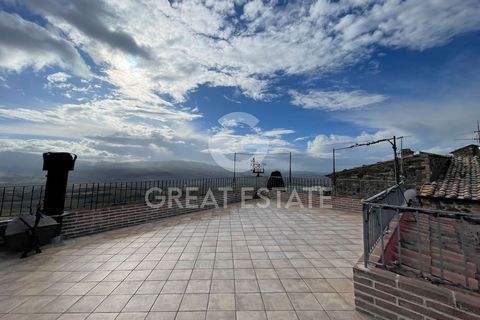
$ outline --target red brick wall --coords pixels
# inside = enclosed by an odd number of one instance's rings
[[[361,199],[356,198],[344,197],[336,196],[332,196],[332,205],[333,209],[340,210],[355,212],[362,212],[362,208]]]
[[[357,310],[364,312],[381,319],[391,319],[396,320],[405,319],[424,320],[431,319],[446,320],[459,319],[480,320],[480,294],[437,286],[422,280],[403,276],[377,268],[365,268],[360,264],[354,267],[354,277],[355,301]]]
[[[304,208],[308,208],[310,206],[314,208],[331,207],[332,204],[330,196],[321,196],[320,194],[313,192],[309,195],[309,192],[297,192],[298,198],[294,195],[292,195],[292,192],[286,192],[273,190],[270,191],[268,196],[272,199],[272,205],[276,206],[274,202],[277,198],[278,200],[278,195],[280,195],[280,201],[287,202],[291,199],[291,206],[298,206],[299,198]]]
[[[152,208],[147,206],[145,202],[134,204],[111,206],[113,207],[90,210],[81,210],[69,212],[63,219],[62,235],[67,238],[72,238],[119,228],[150,222],[166,217],[184,214],[213,208],[213,205],[208,205],[203,208],[185,208],[185,198],[179,199],[182,204],[182,207],[175,205],[169,208],[166,204],[160,208]],[[229,192],[227,195],[227,204],[241,202],[241,196],[239,192]],[[215,193],[214,196],[221,208],[224,204],[223,193]],[[190,204],[196,205],[200,205],[204,198],[202,197],[195,201],[190,201]],[[247,195],[252,195],[247,192]]]

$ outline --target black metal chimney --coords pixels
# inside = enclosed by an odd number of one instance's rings
[[[64,205],[69,171],[73,171],[77,156],[74,154],[58,152],[48,152],[43,154],[43,170],[47,172],[47,177],[43,209],[44,214],[51,216],[54,216],[55,220],[61,224],[62,220],[61,216],[64,211]]]

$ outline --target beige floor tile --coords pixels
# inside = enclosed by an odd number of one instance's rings
[[[214,293],[215,294],[210,294],[209,299],[208,309],[211,310],[235,310],[235,294],[221,293],[218,294]]]
[[[259,292],[259,289],[258,284],[256,280],[235,280],[235,289],[236,293],[252,293]]]
[[[265,311],[237,311],[236,314],[236,319],[239,320],[267,320],[266,314]]]
[[[289,293],[288,295],[293,306],[295,310],[323,310],[322,306],[321,306],[317,300],[316,300],[314,295],[310,293]]]
[[[209,295],[207,294],[185,294],[183,297],[180,307],[179,311],[202,311],[207,309]]]
[[[354,291],[353,288],[353,284],[352,280],[348,279],[327,279],[328,282],[337,292],[342,293],[349,293]]]
[[[176,320],[204,320],[206,316],[206,312],[204,311],[179,311],[175,319]]]
[[[310,289],[302,279],[281,279],[282,284],[287,292],[310,292]]]
[[[62,314],[57,320],[84,320],[91,314],[89,313],[64,313],[66,314]]]
[[[123,309],[122,312],[148,312],[151,308],[157,297],[157,295],[149,295],[145,294],[141,295],[136,294],[131,298]]]
[[[127,282],[122,282],[116,287],[112,293],[114,295],[131,295],[135,294],[138,289],[141,285],[143,281],[125,281]]]
[[[146,320],[175,320],[175,315],[176,317],[177,312],[149,312],[147,315]]]
[[[245,294],[237,294],[235,295],[236,301],[236,309],[239,310],[265,310],[264,304],[263,303],[262,296],[258,293],[247,293]]]
[[[122,310],[128,302],[132,296],[130,295],[109,295],[95,310],[95,312],[118,312],[122,311]]]
[[[157,298],[151,310],[154,311],[178,311],[178,309],[182,300],[183,296],[183,294],[160,294]]]
[[[158,295],[161,291],[165,283],[165,281],[150,281],[146,280],[148,281],[144,281],[136,292],[136,294],[156,294]]]
[[[255,269],[255,271],[257,279],[267,279],[265,280],[277,279],[279,278],[276,272],[275,273],[275,269],[271,268],[268,269],[266,268],[262,269]]]
[[[59,296],[44,306],[41,310],[42,313],[61,313],[65,312],[77,301],[82,297],[80,296]]]
[[[329,283],[326,279],[304,279],[305,282],[312,292],[335,292],[335,290]]]
[[[213,311],[209,310],[207,313],[206,320],[235,320],[235,311]]]
[[[331,320],[325,311],[299,311],[297,310],[296,312],[299,319],[300,320]]]
[[[100,282],[87,293],[87,295],[107,295],[111,294],[120,283],[121,282],[109,281],[103,281],[101,282]]]
[[[315,296],[325,310],[330,311],[343,311],[352,310],[355,308],[347,302],[342,296],[336,293],[315,293]]]
[[[76,312],[85,313],[89,313],[94,311],[106,297],[107,296],[102,296],[98,295],[100,296],[85,296],[81,298],[74,304],[69,308],[67,312],[71,312],[76,313]]]
[[[114,319],[117,320],[144,320],[146,317],[148,313],[146,312],[122,312]]]
[[[191,280],[208,280],[212,278],[213,270],[214,269],[193,269],[190,279]]]
[[[265,306],[265,310],[293,310],[293,307],[287,294],[285,293],[262,293],[262,298]]]
[[[29,297],[26,301],[14,309],[9,312],[13,313],[35,313],[40,312],[41,309],[47,304],[56,298],[55,296],[32,296],[34,297]],[[8,309],[2,309],[2,311],[5,310],[5,311]],[[0,304],[1,306],[1,301]]]
[[[234,279],[234,274],[233,269],[229,268],[231,269],[214,269],[213,271],[212,278],[215,279]]]
[[[295,312],[293,311],[267,311],[267,319],[270,320],[298,320],[298,318]]]
[[[118,315],[118,313],[91,313],[87,318],[87,320],[114,320]]]
[[[169,277],[171,273],[171,270],[169,269],[156,269],[152,271],[147,278],[147,280],[167,280]]]
[[[97,282],[79,282],[63,293],[63,295],[84,295],[86,294],[99,283]]]
[[[280,280],[258,280],[258,284],[261,292],[285,292],[285,289],[282,284]]]
[[[163,287],[161,292],[164,293],[184,293],[186,289],[188,282],[187,280],[169,280],[167,281],[166,281]]]
[[[186,293],[209,293],[210,291],[211,280],[190,280],[186,288]]]

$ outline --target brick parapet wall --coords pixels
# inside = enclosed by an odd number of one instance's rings
[[[336,196],[332,196],[332,205],[333,209],[347,211],[362,213],[362,206],[361,199],[348,197]]]
[[[168,202],[158,208],[150,207],[144,202],[134,204],[122,205],[117,205],[106,208],[87,210],[70,211],[63,219],[62,234],[65,238],[72,238],[105,231],[155,221],[167,217],[190,213],[198,211],[210,209],[216,206],[210,205],[201,206],[202,202],[205,198],[199,196],[197,200],[192,200],[188,202],[196,208],[190,208],[186,207],[186,198],[179,198],[180,206],[174,201],[172,206],[168,206]],[[224,193],[213,193],[219,207],[230,204],[241,202],[241,192],[229,192],[227,195],[227,200],[224,204]],[[246,192],[247,196],[251,197],[253,192]]]
[[[472,292],[463,292],[459,290],[435,285],[419,279],[410,278],[377,268],[366,268],[358,263],[354,268],[354,278],[355,302],[357,310],[367,313],[379,319],[398,320],[402,319],[425,320],[429,319],[442,320],[450,320],[457,319],[480,320],[480,294]]]
[[[321,195],[317,192],[310,192],[312,193],[304,192],[297,192],[296,194],[288,191],[275,190],[271,190],[267,196],[273,201],[279,200],[284,203],[288,203],[290,201],[292,207],[300,205],[297,203],[301,203],[303,207],[308,208],[308,207],[317,208],[321,208],[323,207],[330,208],[332,203],[330,196],[325,196]]]

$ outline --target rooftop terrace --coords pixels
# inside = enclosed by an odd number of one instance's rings
[[[230,205],[226,208],[209,210],[167,218],[154,222],[65,241],[64,245],[45,248],[43,253],[21,260],[15,255],[3,253],[0,257],[0,319],[172,319],[243,320],[272,319],[279,320],[370,319],[355,311],[352,278],[352,267],[362,252],[362,219],[360,214],[335,211],[329,209],[277,208],[242,208],[238,205]]]

